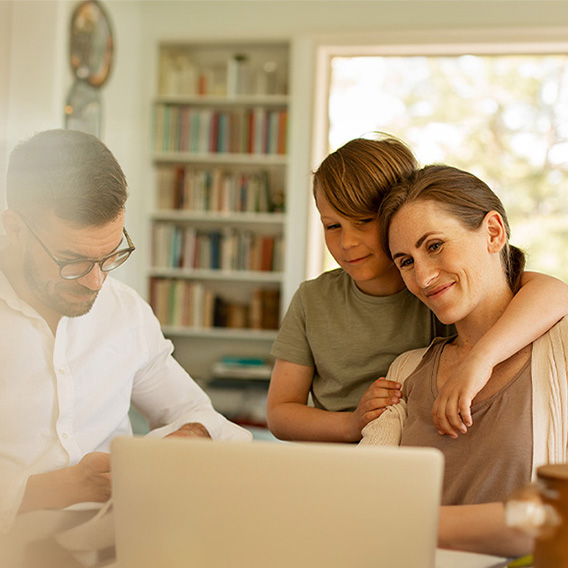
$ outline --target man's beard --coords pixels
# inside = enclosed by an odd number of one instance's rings
[[[24,276],[28,286],[37,299],[50,309],[63,316],[72,317],[77,317],[87,314],[91,309],[98,295],[98,291],[94,292],[72,280],[66,280],[62,279],[56,283],[44,283],[30,255],[26,256],[24,264]],[[73,302],[65,300],[60,293],[60,290],[64,293],[68,292],[73,294],[90,296],[84,300],[77,300]]]

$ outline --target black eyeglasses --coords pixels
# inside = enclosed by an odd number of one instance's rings
[[[58,265],[60,277],[67,280],[71,280],[81,278],[87,274],[98,264],[102,272],[109,272],[121,266],[129,257],[135,249],[135,247],[128,234],[125,228],[123,228],[123,233],[127,241],[128,247],[114,252],[101,259],[92,259],[84,258],[68,261],[61,261],[54,256],[31,227],[25,218],[20,215],[22,219],[31,233],[51,259]]]

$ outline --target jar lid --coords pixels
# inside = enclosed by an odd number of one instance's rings
[[[537,469],[537,474],[539,478],[547,479],[568,480],[568,463],[564,463],[562,464],[550,464],[542,466]]]

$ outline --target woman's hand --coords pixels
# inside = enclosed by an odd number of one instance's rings
[[[370,422],[382,414],[387,406],[398,403],[402,395],[400,383],[388,380],[384,378],[379,378],[370,385],[363,395],[355,411],[351,414],[350,421],[350,428],[352,435],[352,439],[357,441],[361,439],[361,433],[364,427]]]
[[[471,406],[473,399],[486,384],[491,376],[493,368],[482,358],[478,359],[471,353],[465,358],[440,389],[432,410],[432,415],[435,427],[441,435],[446,434],[453,438],[457,438],[459,434],[467,434],[467,429],[473,425]]]

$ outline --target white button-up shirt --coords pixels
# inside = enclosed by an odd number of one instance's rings
[[[85,454],[95,451],[109,451],[111,440],[120,435],[132,435],[132,430],[128,414],[131,402],[147,420],[151,429],[164,428],[162,435],[173,431],[190,421],[202,423],[214,439],[249,441],[251,433],[230,422],[214,410],[208,397],[172,356],[173,346],[163,335],[159,324],[148,304],[131,288],[108,277],[90,313],[80,317],[60,319],[55,338],[47,324],[34,309],[20,299],[0,270],[0,530],[8,530],[20,506],[28,476],[77,464]]]

